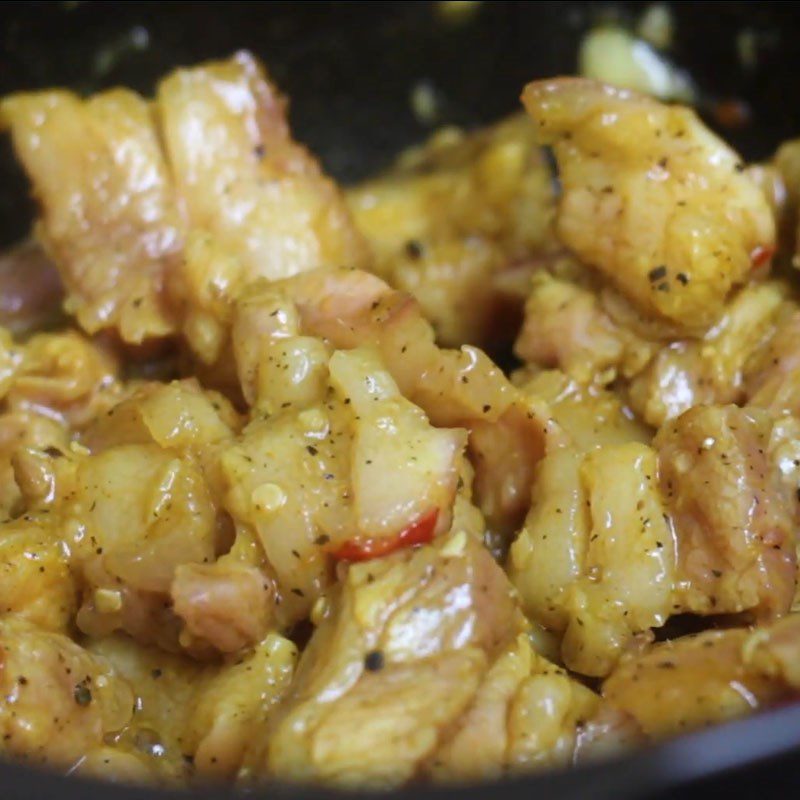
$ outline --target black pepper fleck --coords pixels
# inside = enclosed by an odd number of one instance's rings
[[[84,707],[89,705],[92,700],[92,694],[89,688],[83,684],[78,684],[74,687],[74,691],[73,693],[75,702],[80,706]]]
[[[648,274],[648,278],[651,282],[655,282],[660,280],[666,277],[667,273],[667,267],[664,265],[660,265],[650,270]]]
[[[405,243],[405,250],[406,254],[410,259],[417,260],[423,256],[424,249],[422,244],[418,240],[410,239]]]
[[[374,650],[367,653],[364,659],[364,665],[366,670],[373,672],[380,671],[384,665],[384,656],[382,652],[378,650]]]

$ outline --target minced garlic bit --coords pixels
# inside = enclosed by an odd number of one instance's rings
[[[646,42],[617,27],[602,27],[592,31],[583,39],[579,54],[579,71],[581,75],[624,88],[632,89],[665,100],[676,100],[692,104],[696,93],[688,73],[678,68]]]
[[[70,442],[70,450],[76,455],[87,456],[91,454],[91,451],[86,447],[77,441],[74,440]]]
[[[120,591],[108,589],[96,589],[93,594],[94,605],[98,612],[103,613],[114,613],[122,609],[122,594]]]
[[[285,503],[287,498],[285,493],[278,484],[270,483],[264,483],[255,488],[252,492],[251,497],[251,502],[256,510],[271,513],[276,511],[282,507]]]
[[[310,614],[310,620],[314,626],[318,626],[328,615],[330,608],[330,602],[324,594],[317,598],[317,599],[312,607]]]
[[[440,111],[441,99],[440,93],[431,81],[427,79],[422,79],[412,86],[409,99],[411,110],[419,123],[431,126],[440,121],[441,115]]]
[[[442,547],[440,551],[443,556],[450,557],[458,557],[463,556],[467,542],[467,535],[462,529],[451,537]]]
[[[310,434],[318,434],[324,432],[327,426],[327,420],[324,414],[318,408],[312,408],[302,411],[298,416],[298,421],[303,428]]]

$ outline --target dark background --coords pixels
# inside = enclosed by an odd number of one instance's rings
[[[149,94],[158,78],[170,68],[248,48],[264,59],[274,79],[292,99],[291,117],[297,137],[315,151],[332,174],[344,181],[356,180],[386,165],[398,150],[425,137],[431,129],[414,118],[408,99],[412,86],[423,79],[436,89],[442,111],[437,122],[472,126],[490,121],[518,108],[519,90],[530,79],[574,72],[579,39],[593,24],[608,18],[633,21],[647,3],[557,2],[520,3],[488,1],[458,21],[446,21],[436,3],[44,2],[0,2],[0,92],[66,85],[84,93],[122,83]],[[800,785],[800,705],[771,716],[756,718],[680,740],[593,769],[450,793],[418,789],[393,796],[427,800],[458,797],[462,800],[481,800],[502,794],[505,800],[557,800],[677,796],[673,786],[726,768],[723,778],[679,789],[681,798],[714,796],[771,797]],[[689,70],[707,101],[736,98],[752,109],[749,125],[722,133],[751,160],[767,157],[782,140],[800,134],[800,4],[792,2],[673,2],[677,33],[670,57]],[[110,798],[140,800],[150,793],[59,780],[18,767],[0,767],[0,796],[5,800]],[[0,143],[0,244],[23,236],[32,218],[23,179],[13,162],[7,140]],[[736,37],[744,28],[752,31],[758,44],[758,65],[746,71],[737,58]],[[328,795],[316,790],[292,791],[269,788],[263,796],[306,799]],[[779,753],[781,758],[751,769],[751,762]],[[202,797],[220,800],[232,793],[211,791]]]

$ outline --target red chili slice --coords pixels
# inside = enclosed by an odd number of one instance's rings
[[[771,246],[767,246],[757,245],[752,251],[750,255],[752,264],[754,268],[759,268],[767,264],[773,256],[775,252],[775,248]]]
[[[740,99],[733,98],[726,100],[718,101],[711,106],[711,110],[717,123],[725,128],[734,129],[739,129],[748,125],[752,119],[752,110],[746,102]]]
[[[348,540],[332,553],[336,559],[354,562],[364,561],[390,554],[404,548],[429,543],[433,538],[439,511],[435,508],[421,516],[407,527],[398,533],[393,535],[381,537],[358,537]]]

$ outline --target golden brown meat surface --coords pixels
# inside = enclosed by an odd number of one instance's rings
[[[15,148],[31,180],[41,214],[37,231],[67,285],[66,307],[89,333],[114,328],[126,342],[136,343],[182,331],[198,358],[212,364],[224,347],[230,303],[254,278],[278,279],[314,267],[365,264],[366,249],[334,184],[324,176],[313,157],[290,138],[284,101],[253,57],[243,52],[229,59],[175,72],[162,82],[152,103],[127,90],[111,90],[84,100],[67,91],[18,94],[5,99],[0,108],[2,123],[11,130]]]
[[[0,757],[105,780],[161,787],[255,787],[278,780],[351,790],[473,783],[572,766],[796,699],[800,686],[798,547],[800,518],[800,307],[792,260],[797,207],[796,144],[784,146],[772,163],[748,166],[690,110],[589,81],[561,79],[531,83],[522,96],[528,111],[469,134],[446,128],[384,173],[342,192],[289,130],[286,101],[251,54],[231,58],[178,69],[158,82],[152,100],[118,88],[84,98],[64,89],[0,99],[0,124],[9,131],[39,207],[34,236],[0,259]]]
[[[445,129],[435,134],[425,146],[406,151],[389,171],[348,191],[347,200],[357,226],[365,235],[375,255],[374,271],[396,288],[413,294],[436,332],[437,340],[448,347],[469,344],[496,348],[514,334],[513,326],[519,313],[519,287],[524,291],[527,276],[536,268],[539,258],[552,247],[553,190],[549,166],[536,141],[532,123],[521,113],[487,129],[466,134],[456,129]]]
[[[649,736],[660,738],[745,715],[796,697],[798,686],[797,660],[799,641],[799,616],[792,615],[770,626],[749,631],[742,629],[714,630],[657,644],[643,652],[624,659],[603,685],[602,694],[610,702],[632,715]]]
[[[787,438],[764,411],[727,406],[697,406],[660,428],[650,447],[633,440],[623,443],[594,438],[552,451],[539,463],[530,511],[510,553],[508,569],[529,614],[537,622],[561,636],[560,653],[567,666],[581,674],[606,676],[621,656],[676,614],[749,614],[768,621],[789,612],[795,596],[797,562],[795,528],[798,511],[795,478],[784,480]]]
[[[797,568],[795,549],[796,499],[781,481],[777,465],[767,455],[771,426],[769,416],[754,409],[749,411],[730,406],[694,408],[663,427],[653,442],[659,453],[659,478],[672,526],[679,532],[678,558],[685,583],[679,591],[686,609],[697,613],[735,613],[748,609],[765,619],[788,612],[794,595]]]
[[[523,94],[523,102],[534,120],[540,144],[551,144],[558,160],[562,190],[556,230],[565,244],[583,261],[600,272],[647,314],[669,321],[691,332],[713,324],[730,289],[745,282],[762,253],[772,253],[776,224],[762,191],[744,174],[741,159],[699,121],[694,112],[684,107],[663,105],[647,97],[584,79],[562,79],[529,83]]]
[[[11,129],[15,147],[30,177],[42,214],[38,232],[62,275],[68,291],[67,308],[90,334],[107,327],[116,327],[127,341],[139,342],[150,336],[162,336],[175,330],[175,317],[165,297],[168,275],[177,267],[182,231],[170,177],[153,122],[152,111],[145,100],[126,90],[113,90],[86,100],[66,91],[21,94],[5,99],[0,109],[4,123]]]
[[[533,650],[506,579],[484,548],[461,532],[412,554],[350,567],[339,593],[332,598],[300,663],[295,686],[278,710],[265,752],[256,747],[251,768],[280,777],[386,788],[401,784],[419,772],[443,781],[484,778],[536,767],[568,763],[574,756],[581,728],[605,710],[598,697]]]

